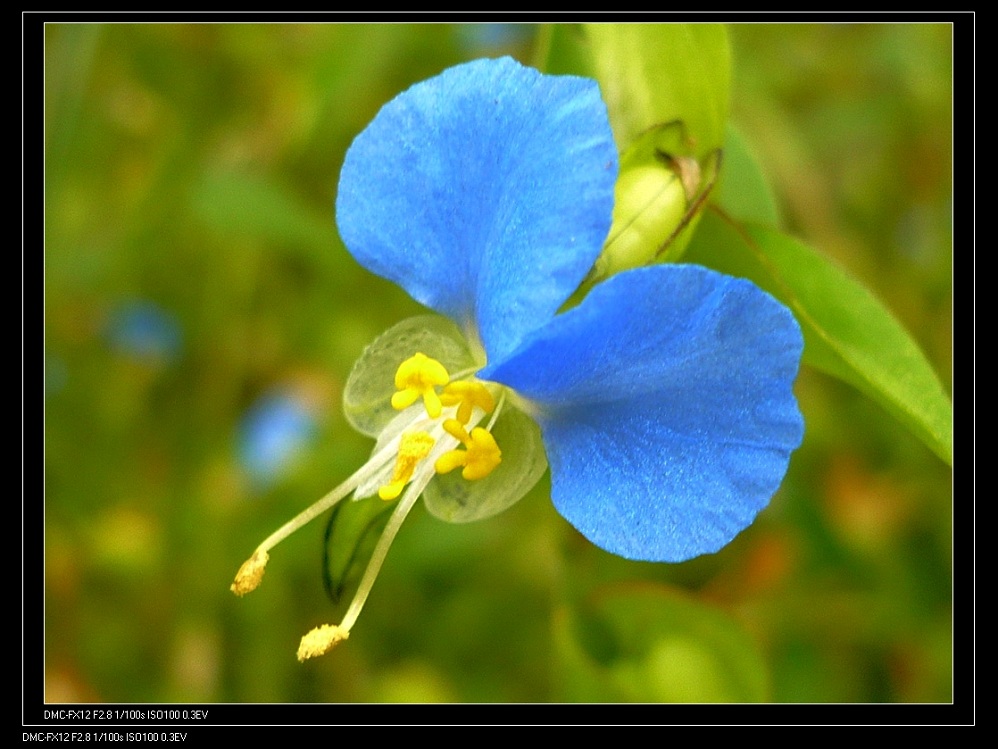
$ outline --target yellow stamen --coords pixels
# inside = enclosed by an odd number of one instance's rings
[[[379,489],[379,496],[385,500],[392,500],[399,496],[405,486],[412,478],[416,465],[428,455],[436,441],[427,433],[418,431],[403,434],[400,441],[395,465],[391,481]]]
[[[349,638],[349,631],[340,626],[325,624],[315,628],[302,637],[297,654],[298,661],[302,662],[310,658],[325,654],[337,644]]]
[[[242,596],[254,590],[261,582],[269,556],[266,551],[262,551],[258,549],[251,557],[242,564],[238,571],[234,581],[229,588],[238,596]]]
[[[446,419],[442,425],[444,430],[463,443],[467,445],[471,438],[464,425],[455,419]]]
[[[452,450],[440,456],[433,467],[439,473],[447,473],[463,465],[462,477],[467,480],[476,480],[488,476],[501,462],[501,451],[491,433],[480,427],[474,428],[470,433],[455,419],[447,419],[443,425],[445,430],[465,445],[466,450]]]
[[[392,406],[397,410],[402,410],[413,404],[419,397],[423,398],[427,413],[432,418],[440,417],[441,410],[441,401],[435,390],[436,386],[446,385],[450,378],[446,369],[440,362],[421,353],[417,353],[401,363],[395,375],[395,385],[398,390],[391,399]]]
[[[463,426],[470,421],[474,407],[479,407],[487,414],[491,413],[495,407],[493,396],[481,382],[473,381],[455,381],[445,387],[440,397],[441,403],[445,406],[458,406],[456,418]]]

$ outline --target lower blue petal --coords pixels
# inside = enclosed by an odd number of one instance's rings
[[[676,562],[719,550],[750,523],[778,489],[793,451],[803,439],[803,421],[792,390],[804,344],[799,328],[788,309],[751,283],[696,266],[664,265],[618,274],[594,289],[580,306],[554,319],[508,360],[491,364],[479,375],[506,384],[534,403],[552,471],[552,499],[559,512],[596,545],[629,559]]]

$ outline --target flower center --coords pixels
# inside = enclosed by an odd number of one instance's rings
[[[473,425],[470,434],[466,427],[479,410],[478,419],[495,411],[495,399],[486,385],[477,380],[453,380],[440,362],[421,353],[417,353],[401,363],[395,375],[396,392],[391,399],[392,407],[403,411],[422,397],[427,415],[442,429],[463,444],[464,448],[451,450],[439,456],[434,465],[435,473],[447,473],[463,465],[462,477],[468,481],[487,477],[501,462],[501,451],[489,429]],[[379,489],[379,496],[386,500],[398,498],[407,483],[412,480],[417,464],[429,455],[436,440],[424,430],[404,433],[400,440],[395,467],[390,481]],[[444,407],[455,409],[452,418],[441,419]],[[437,386],[444,386],[440,395],[436,391]]]

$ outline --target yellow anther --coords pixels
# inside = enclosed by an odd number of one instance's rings
[[[243,563],[238,571],[234,581],[229,588],[237,595],[242,596],[256,588],[261,582],[269,556],[266,551],[257,550],[250,558]]]
[[[413,404],[422,395],[428,415],[432,418],[439,418],[442,408],[440,399],[434,387],[447,384],[450,378],[446,369],[440,362],[421,353],[417,353],[401,363],[395,375],[395,385],[398,390],[391,399],[392,406],[397,410],[402,410]]]
[[[325,624],[315,628],[302,637],[296,658],[301,662],[325,654],[337,644],[349,638],[349,631],[340,626]]]
[[[463,465],[462,477],[467,480],[481,479],[489,475],[501,462],[501,451],[491,433],[480,427],[474,428],[470,433],[455,419],[447,419],[443,425],[445,430],[464,444],[466,450],[452,450],[440,456],[433,467],[439,473],[447,473]]]
[[[445,431],[446,431],[464,444],[467,444],[471,439],[469,434],[462,423],[455,419],[446,419],[442,425]]]
[[[456,416],[458,421],[463,425],[470,421],[474,407],[479,407],[487,414],[491,413],[495,407],[494,399],[488,389],[481,382],[473,381],[455,381],[446,386],[440,396],[441,403],[445,406],[458,406]]]
[[[384,500],[391,500],[398,497],[405,486],[412,478],[416,465],[428,455],[436,441],[428,433],[416,431],[404,434],[401,438],[391,481],[379,489],[379,496]]]

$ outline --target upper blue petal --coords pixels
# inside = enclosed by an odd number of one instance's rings
[[[696,266],[663,265],[618,274],[595,288],[581,305],[552,320],[507,361],[491,363],[479,376],[502,382],[535,403],[552,472],[552,500],[561,514],[596,545],[627,558],[658,561],[680,561],[720,549],[752,521],[779,487],[793,451],[803,439],[803,421],[792,390],[804,344],[799,327],[788,309],[751,283]]]
[[[518,347],[525,335],[549,320],[585,277],[599,253],[610,226],[618,159],[606,113],[596,82],[578,77],[543,75],[508,58],[476,61],[458,66],[414,86],[387,103],[348,149],[341,174],[336,209],[341,238],[357,260],[368,269],[402,286],[414,299],[452,318],[467,331],[479,335],[490,358],[503,358]]]

